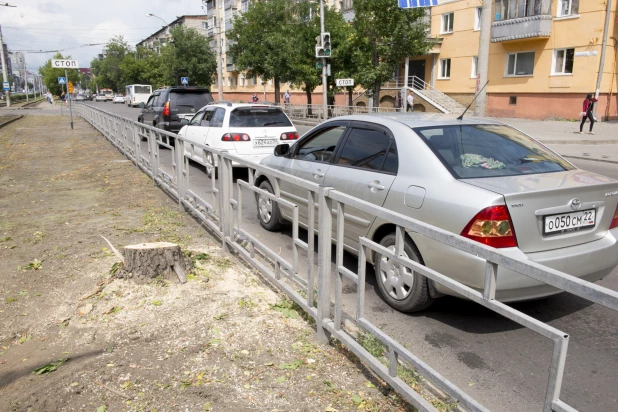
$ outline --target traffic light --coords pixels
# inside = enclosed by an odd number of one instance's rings
[[[331,57],[331,40],[330,33],[324,31],[320,36],[316,37],[316,45],[315,49],[316,51],[315,56],[317,57],[326,58]]]

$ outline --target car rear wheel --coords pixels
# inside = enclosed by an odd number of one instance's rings
[[[273,200],[261,194],[258,194],[257,198],[258,218],[260,221],[260,225],[265,229],[272,232],[280,230],[283,226],[280,221],[281,214],[277,203],[272,201]],[[273,188],[269,181],[265,180],[259,186],[259,188],[271,194],[274,194]]]
[[[213,167],[205,166],[206,172],[208,178],[212,179],[213,175],[213,171],[214,169],[214,178],[217,179],[218,177],[218,172],[216,166],[213,168]],[[205,158],[206,162],[211,164],[214,166],[214,159],[212,153],[208,152],[205,152]]]
[[[383,297],[389,305],[401,312],[415,312],[423,310],[430,306],[434,300],[429,293],[429,282],[427,278],[407,268],[400,265],[387,257],[377,253],[376,256],[374,266],[378,287]],[[409,239],[405,239],[403,255],[408,258],[416,262],[423,263],[420,254],[414,245]],[[386,236],[380,241],[380,245],[394,252],[395,248],[396,238],[395,234],[391,234]]]

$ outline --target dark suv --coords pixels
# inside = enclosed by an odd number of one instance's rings
[[[202,107],[213,101],[213,99],[209,89],[201,87],[192,87],[174,86],[155,90],[150,96],[138,117],[138,122],[144,123],[170,132],[177,133],[182,127],[181,120],[186,114],[191,116]]]

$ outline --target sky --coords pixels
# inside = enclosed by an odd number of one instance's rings
[[[7,2],[15,7],[0,7],[0,23],[4,43],[8,45],[9,51],[35,50],[39,51],[60,50],[63,55],[77,60],[82,68],[87,68],[92,60],[101,52],[104,43],[114,36],[121,35],[134,47],[137,43],[161,28],[164,24],[160,19],[145,16],[150,12],[169,23],[179,16],[189,14],[205,14],[201,0],[29,0],[11,0]],[[42,53],[24,52],[28,71],[38,72],[38,68],[56,53]],[[83,45],[100,44],[93,46]]]

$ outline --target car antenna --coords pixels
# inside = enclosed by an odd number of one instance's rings
[[[457,120],[463,120],[463,118],[465,114],[470,107],[474,102],[478,96],[485,88],[489,82],[488,80],[485,84],[474,97],[472,101],[466,108],[462,114],[458,117],[457,116]]]

